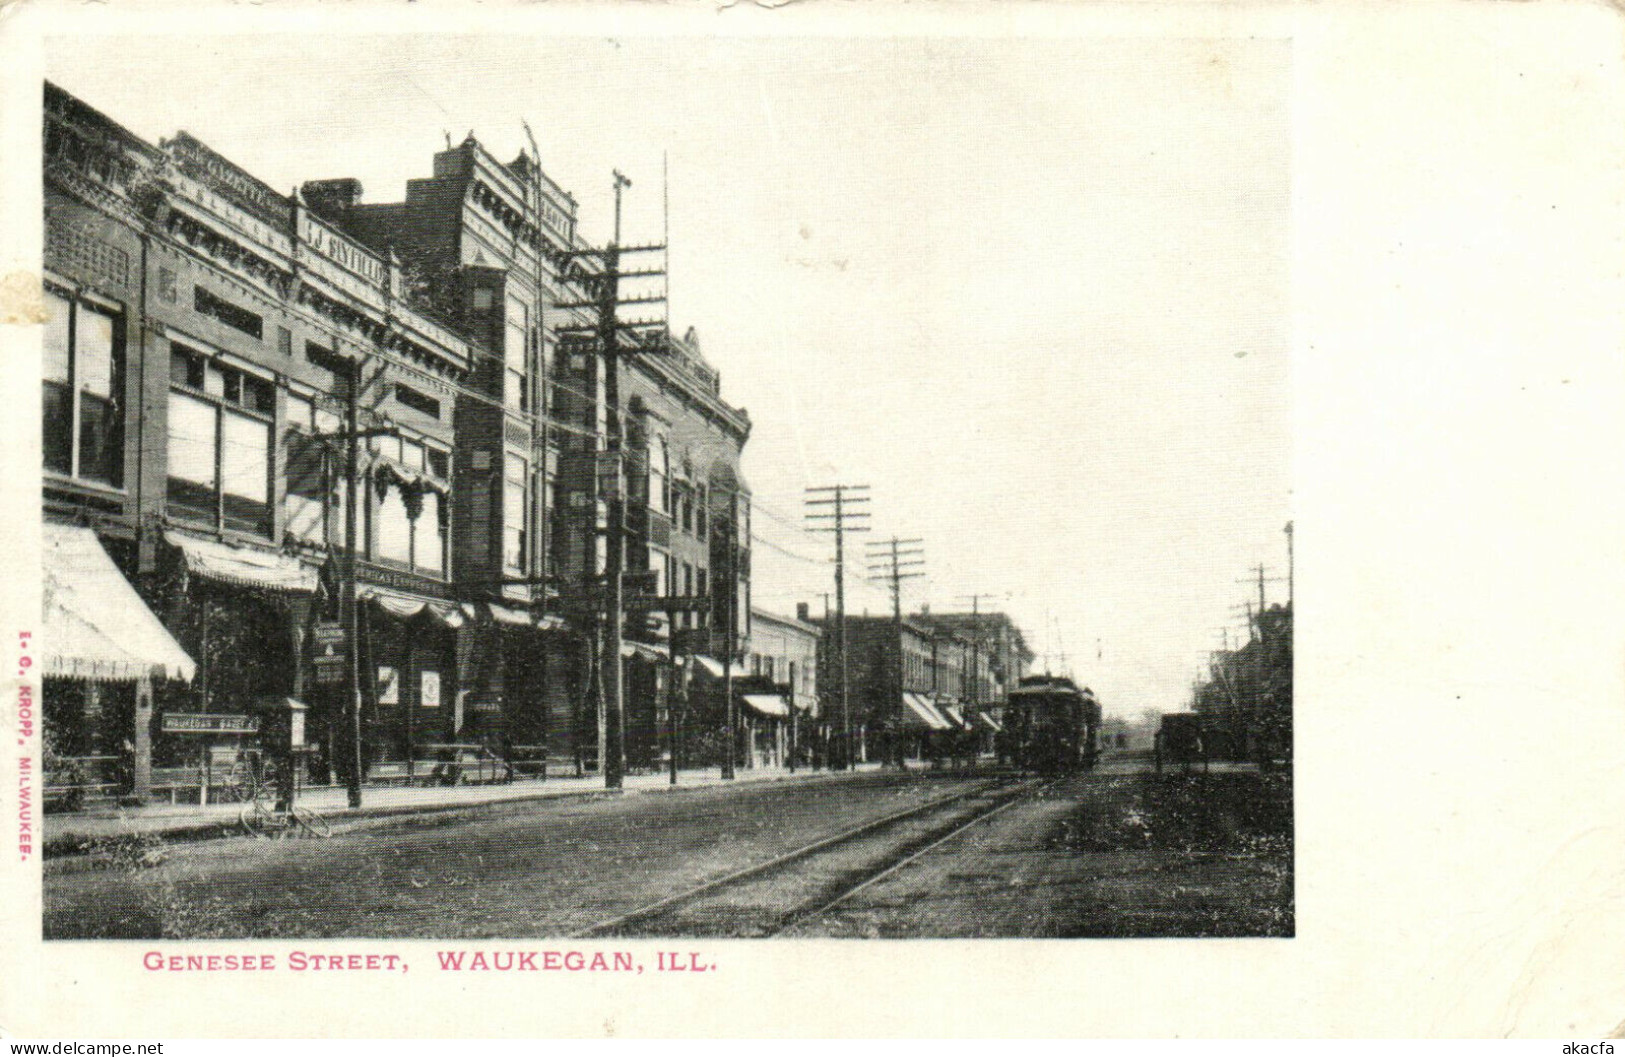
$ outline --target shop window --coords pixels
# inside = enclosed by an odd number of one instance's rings
[[[44,295],[48,316],[45,332],[43,383],[43,462],[48,471],[116,487],[123,485],[123,417],[119,394],[123,384],[123,349],[117,317],[48,287]]]

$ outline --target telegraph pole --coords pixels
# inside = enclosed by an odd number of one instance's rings
[[[615,205],[613,238],[604,249],[580,249],[557,254],[562,277],[597,294],[592,299],[555,305],[559,309],[594,309],[598,318],[594,324],[559,328],[559,334],[594,342],[604,363],[604,398],[607,435],[603,463],[595,467],[594,476],[606,471],[612,484],[606,497],[607,515],[603,618],[607,626],[598,666],[606,699],[600,759],[606,789],[622,788],[624,771],[624,677],[621,654],[623,644],[626,484],[623,417],[620,402],[620,369],[622,357],[666,352],[669,347],[668,323],[660,319],[623,321],[618,314],[622,305],[666,302],[664,294],[627,298],[620,295],[620,281],[625,278],[664,277],[665,269],[621,270],[622,254],[665,251],[665,244],[627,247],[620,245],[622,193],[632,182],[617,170],[613,172]],[[596,258],[602,263],[599,271],[583,268],[577,258]],[[589,542],[597,528],[594,523],[588,533]]]
[[[1294,585],[1295,567],[1294,558],[1293,521],[1288,521],[1285,526],[1284,531],[1286,536],[1289,567],[1287,582],[1288,586],[1288,608],[1292,609],[1294,600]]]
[[[972,609],[972,631],[973,635],[971,665],[971,710],[975,712],[980,703],[979,696],[979,655],[981,651],[982,635],[982,628],[979,617],[979,603],[982,598],[994,599],[995,595],[984,593],[957,596],[956,601],[970,601]]]
[[[358,357],[352,361],[346,401],[346,495],[344,572],[340,603],[341,615],[348,647],[348,683],[346,696],[349,715],[350,761],[347,778],[347,794],[349,806],[356,809],[362,806],[362,777],[363,761],[361,691],[357,606],[357,515],[359,475],[359,405],[362,376],[362,359]]]
[[[844,596],[844,537],[847,532],[868,531],[868,511],[854,508],[869,502],[867,485],[838,485],[804,489],[809,497],[804,500],[807,506],[817,508],[831,506],[834,512],[813,511],[806,514],[807,519],[814,522],[833,522],[827,525],[814,525],[809,532],[834,532],[836,547],[836,568],[835,577],[837,612],[837,648],[839,659],[842,736],[841,769],[853,770],[852,735]]]
[[[893,605],[895,649],[895,702],[888,702],[888,713],[893,704],[899,710],[903,709],[902,696],[905,691],[905,669],[903,652],[903,627],[901,597],[903,579],[921,578],[926,574],[920,567],[925,564],[921,538],[900,539],[894,536],[889,540],[866,543],[866,556],[869,562],[881,562],[868,565],[868,579],[872,582],[888,583]],[[902,767],[904,757],[899,728],[895,747],[897,764]]]
[[[1265,584],[1283,582],[1280,577],[1265,577],[1268,571],[1262,563],[1250,568],[1257,575],[1235,581],[1241,584],[1251,584],[1256,582],[1258,591],[1258,613],[1261,618],[1266,607]]]
[[[721,778],[728,781],[735,779],[735,732],[737,725],[737,707],[733,691],[733,669],[737,634],[739,582],[738,573],[738,489],[730,490],[729,503],[729,517],[726,537],[729,592],[726,609],[726,643],[724,652],[725,750],[721,768]]]

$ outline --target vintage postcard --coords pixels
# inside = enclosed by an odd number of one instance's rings
[[[1621,902],[1621,454],[1625,81],[1617,11],[1574,3],[1525,8],[1059,5],[801,5],[13,6],[0,30],[15,61],[5,73],[6,622],[3,1032],[22,1037],[1604,1035],[1625,1019]]]

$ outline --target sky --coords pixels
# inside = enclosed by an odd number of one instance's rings
[[[922,537],[927,576],[905,585],[908,609],[957,610],[971,592],[1012,615],[1047,665],[1094,687],[1109,713],[1177,710],[1227,627],[1239,635],[1254,565],[1284,579],[1292,498],[1290,315],[1291,181],[1291,46],[1282,40],[853,38],[322,37],[253,35],[50,39],[46,76],[153,141],[183,128],[279,189],[327,177],[358,177],[370,202],[400,200],[407,179],[429,175],[433,153],[471,132],[504,160],[520,153],[528,121],[550,176],[578,199],[582,232],[597,242],[610,234],[613,168],[628,174],[624,242],[669,241],[671,323],[679,333],[693,326],[731,404],[746,408],[755,424],[743,463],[756,508],[755,601],[782,613],[804,600],[818,613],[833,585],[831,539],[802,531],[804,488],[840,483],[870,485],[873,532],[855,541]],[[848,612],[890,613],[889,594],[863,583],[861,554],[849,570]],[[1286,584],[1270,582],[1269,601],[1285,600]]]

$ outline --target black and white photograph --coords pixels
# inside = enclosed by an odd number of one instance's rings
[[[30,0],[1,21],[0,122],[0,377],[13,394],[0,487],[4,862],[0,864],[0,1030],[49,1037],[1129,1037],[1458,1035],[1599,1038],[1617,1025],[1624,875],[1625,539],[1625,61],[1602,8],[1448,2],[1388,16],[1364,5],[888,4],[199,4],[62,5]]]
[[[1292,935],[1292,564],[1287,325],[1289,42],[700,41],[363,38],[333,42],[274,37],[140,42],[169,61],[132,72],[126,38],[50,42],[44,96],[46,342],[43,361],[45,934],[49,939],[284,937],[1288,937]],[[1037,65],[1056,78],[1013,101],[1006,87]]]

